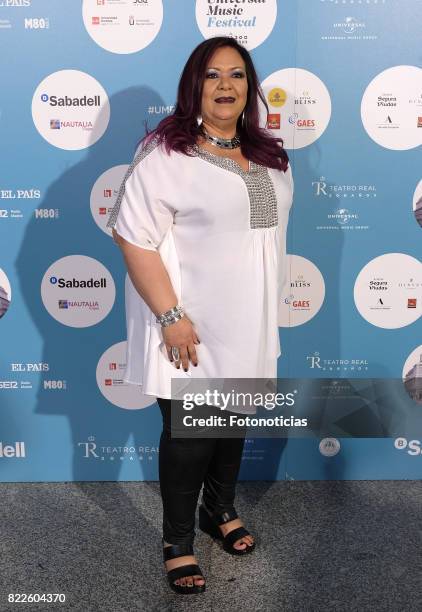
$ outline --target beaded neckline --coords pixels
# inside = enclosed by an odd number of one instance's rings
[[[249,160],[249,171],[245,171],[239,164],[232,159],[224,156],[213,154],[197,145],[191,147],[193,153],[200,158],[216,166],[238,175],[245,183],[248,193],[250,204],[250,225],[251,229],[273,227],[278,225],[278,215],[277,200],[273,184],[266,166],[261,165]]]
[[[225,167],[226,169],[234,171],[243,175],[248,175],[252,172],[256,171],[259,167],[259,165],[249,160],[249,170],[245,171],[236,161],[228,157],[212,153],[202,148],[195,144],[191,148],[194,153],[200,157],[201,157],[220,167]]]

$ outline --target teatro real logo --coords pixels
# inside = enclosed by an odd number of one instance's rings
[[[349,371],[364,372],[368,371],[369,365],[368,360],[355,357],[351,358],[341,358],[327,359],[321,356],[321,354],[316,350],[313,354],[306,356],[306,360],[310,369],[325,371],[333,371],[337,372],[342,371]]]
[[[328,182],[324,176],[321,176],[318,181],[313,181],[312,185],[315,197],[331,198],[335,198],[339,199],[343,198],[362,199],[366,199],[377,198],[377,193],[376,186],[372,184],[336,184]]]
[[[133,461],[137,459],[141,461],[145,460],[152,461],[152,459],[158,456],[159,446],[124,446],[109,444],[100,444],[95,441],[95,436],[89,436],[86,442],[78,442],[77,445],[81,450],[83,459],[104,461],[121,461],[128,460]]]

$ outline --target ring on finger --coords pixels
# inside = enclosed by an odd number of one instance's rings
[[[180,358],[180,352],[178,347],[173,347],[172,345],[171,350],[171,354],[174,361],[178,361]]]

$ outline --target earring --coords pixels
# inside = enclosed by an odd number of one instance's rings
[[[245,122],[245,113],[243,110],[241,118],[241,123],[243,129]]]
[[[202,123],[202,117],[203,116],[199,115],[197,117],[197,123],[199,127]]]

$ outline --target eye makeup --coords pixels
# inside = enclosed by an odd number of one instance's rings
[[[207,69],[205,74],[206,78],[215,78],[219,76],[219,72],[217,69],[213,68],[208,68],[210,69]],[[237,78],[245,78],[245,72],[241,69],[233,69],[231,76],[233,76]]]

